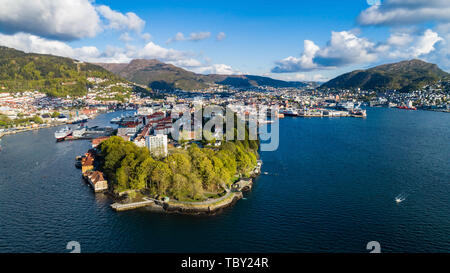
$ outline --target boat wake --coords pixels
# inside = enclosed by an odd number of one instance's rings
[[[396,203],[400,203],[406,200],[406,199],[408,195],[404,193],[403,193],[399,194],[399,195],[395,197],[395,201]]]

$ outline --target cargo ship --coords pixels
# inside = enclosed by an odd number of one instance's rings
[[[66,127],[63,128],[57,131],[56,131],[54,135],[57,141],[61,141],[65,139],[66,137],[71,136],[73,132],[70,128],[66,126]]]

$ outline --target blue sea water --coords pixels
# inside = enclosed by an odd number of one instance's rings
[[[55,142],[53,134],[57,127],[3,137],[0,155],[0,252],[68,252],[65,245],[70,241],[79,241],[82,252],[368,252],[365,245],[370,241],[379,241],[382,252],[450,252],[450,114],[446,113],[379,108],[369,108],[367,119],[347,118],[287,118],[280,120],[280,146],[275,152],[261,152],[264,174],[257,178],[252,192],[234,206],[215,216],[166,215],[149,212],[144,209],[118,213],[109,208],[110,200],[102,194],[94,194],[81,178],[80,171],[74,167],[74,158],[90,148],[90,141]],[[108,121],[122,113],[109,113],[90,121],[90,125],[107,125]],[[396,203],[394,199],[400,194],[408,196],[402,203]]]

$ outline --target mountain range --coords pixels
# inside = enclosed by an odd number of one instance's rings
[[[401,92],[407,92],[419,89],[426,85],[432,84],[449,77],[450,75],[441,69],[435,64],[425,62],[417,59],[404,61],[377,66],[366,70],[356,70],[352,72],[341,75],[323,84],[320,88],[345,89],[353,89],[360,88],[364,90],[384,91],[385,90],[397,90]]]
[[[303,87],[308,83],[284,81],[261,76],[245,75],[238,75],[198,74],[173,65],[161,62],[157,60],[137,59],[133,60],[129,63],[103,63],[95,64],[82,62],[69,58],[43,54],[27,53],[10,48],[0,46],[0,91],[14,91],[39,90],[52,96],[81,96],[86,94],[89,83],[86,77],[98,77],[110,80],[108,82],[128,81],[147,86],[155,90],[168,90],[181,89],[189,91],[203,89],[215,84],[219,84],[239,88],[247,88],[265,86],[277,88],[290,87]],[[380,91],[387,90],[397,90],[401,92],[406,92],[450,78],[450,74],[440,69],[437,65],[415,59],[396,63],[380,65],[366,70],[358,70],[344,74],[322,84],[321,89],[357,89]]]
[[[96,63],[100,66],[125,79],[139,84],[148,86],[155,90],[168,90],[181,89],[189,91],[206,88],[214,84],[220,84],[238,88],[244,88],[264,86],[276,87],[303,87],[307,85],[303,82],[294,82],[278,80],[267,77],[248,75],[225,75],[211,74],[207,75],[194,73],[173,65],[161,62],[157,60],[136,59],[128,63]]]

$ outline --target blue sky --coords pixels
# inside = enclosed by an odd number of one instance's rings
[[[326,0],[304,1],[267,1],[243,0],[239,1],[167,0],[162,1],[144,0],[113,1],[97,0],[34,0],[32,4],[25,0],[0,0],[1,8],[0,13],[0,44],[31,52],[50,53],[94,62],[127,62],[134,58],[156,58],[199,73],[240,73],[262,75],[289,80],[327,80],[342,73],[383,63],[415,58],[436,62],[445,69],[450,68],[448,60],[449,47],[446,41],[450,36],[450,0],[387,0],[383,1],[369,0],[335,1]],[[217,37],[221,32],[221,40]]]

